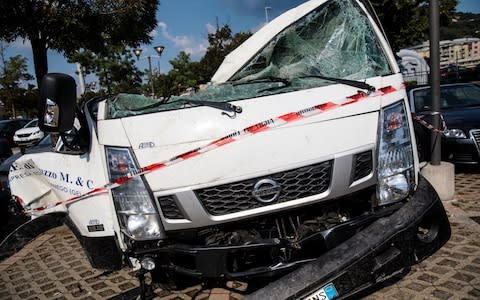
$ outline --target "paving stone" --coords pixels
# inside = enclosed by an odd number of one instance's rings
[[[462,289],[466,284],[462,282],[462,283],[454,281],[449,280],[449,281],[442,283],[441,286],[449,290],[453,291],[457,291]]]
[[[464,272],[458,272],[452,277],[460,281],[470,282],[471,281],[475,278],[475,276],[468,274]]]
[[[407,288],[418,292],[422,291],[427,288],[428,288],[428,286],[415,282],[413,282],[406,285]]]
[[[125,291],[133,288],[137,286],[135,285],[134,284],[130,282],[125,282],[127,283],[120,284],[119,287],[122,291]]]
[[[438,262],[438,265],[442,266],[455,267],[458,265],[458,262],[448,259],[443,259],[442,261]]]
[[[47,291],[52,289],[55,288],[55,283],[50,283],[40,286],[40,289],[43,291]]]
[[[81,289],[83,290],[77,290],[71,291],[72,296],[77,298],[81,296],[84,296],[89,293],[87,292],[89,291],[85,290]]]
[[[51,299],[54,298],[55,298],[62,295],[62,293],[57,289],[50,291],[46,293],[45,294],[46,297]]]
[[[418,276],[419,281],[420,280],[429,283],[434,283],[438,281],[439,279],[439,277],[429,274],[425,273]]]
[[[468,296],[469,295],[475,298],[476,299],[480,299],[480,288],[477,287],[472,289],[468,292]]]
[[[103,282],[99,282],[99,283],[93,285],[92,288],[95,290],[99,290],[104,288],[108,286]]]
[[[26,290],[28,291],[18,293],[18,296],[23,299],[33,296],[35,296],[36,292],[33,290]],[[3,297],[0,299],[4,299]]]
[[[439,289],[435,289],[432,293],[432,296],[438,299],[449,299],[454,295],[452,294]]]
[[[122,276],[118,276],[118,277],[111,278],[110,281],[113,283],[119,283],[123,282],[127,280],[126,278]]]
[[[450,269],[444,267],[440,267],[435,265],[436,266],[432,266],[430,270],[428,270],[436,274],[443,275],[447,273]]]

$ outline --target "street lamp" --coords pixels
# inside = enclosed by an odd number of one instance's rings
[[[156,96],[155,95],[154,89],[153,74],[151,62],[151,57],[155,57],[159,58],[159,71],[157,72],[160,72],[160,63],[161,55],[165,47],[160,45],[159,46],[155,46],[154,49],[159,55],[160,56],[153,56],[149,55],[145,58],[148,60],[149,68],[149,80],[151,85],[152,93],[152,97]],[[133,51],[138,60],[145,57],[141,57],[141,52],[142,54],[143,49],[139,47],[133,50]]]
[[[159,62],[158,69],[158,73],[160,73],[160,66],[161,56],[165,48],[164,46],[160,45],[154,47],[155,50],[159,56]]]
[[[138,61],[138,59],[139,59],[142,52],[142,49],[138,47],[135,49],[134,48],[134,53],[136,56]]]
[[[157,45],[159,46],[155,46],[154,48],[159,55],[161,56],[162,53],[165,47],[161,45]]]

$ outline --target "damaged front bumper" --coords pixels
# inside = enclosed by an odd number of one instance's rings
[[[313,262],[306,264],[276,281],[248,296],[247,299],[320,299],[347,298],[388,279],[392,276],[432,255],[446,243],[450,236],[450,225],[444,208],[436,192],[426,179],[420,177],[418,187],[408,203],[388,217],[378,220],[348,240],[321,256]]]

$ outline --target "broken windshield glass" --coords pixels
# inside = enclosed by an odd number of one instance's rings
[[[248,81],[259,78],[272,77],[292,78],[315,75],[356,80],[360,80],[370,77],[391,74],[391,69],[374,32],[367,18],[354,1],[344,1],[339,0],[328,2],[287,28],[274,39],[243,68],[233,76],[231,80]]]
[[[226,83],[215,85],[210,85],[207,89],[188,96],[173,96],[168,102],[137,95],[122,94],[110,102],[109,118],[116,118],[193,106],[192,102],[178,100],[187,99],[216,102],[228,102],[293,91],[334,84],[348,84],[354,81],[364,82],[367,78],[392,74],[391,68],[375,33],[366,15],[354,0],[333,0],[327,2],[288,26],[271,40],[266,43],[262,50],[257,53]],[[343,82],[337,79],[345,79]]]

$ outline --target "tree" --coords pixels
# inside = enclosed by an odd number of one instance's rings
[[[170,61],[172,68],[168,74],[172,79],[171,81],[172,85],[172,92],[177,95],[183,92],[188,88],[197,86],[202,75],[194,71],[198,63],[192,62],[189,55],[182,50],[178,55],[178,56]]]
[[[124,45],[134,47],[141,43],[147,43],[151,41],[149,34],[156,26],[156,12],[159,0],[56,0],[1,0],[0,5],[0,38],[9,41],[21,38],[30,40],[33,54],[37,84],[39,84],[43,75],[48,72],[47,49],[55,50],[70,56],[80,49],[90,50],[96,53],[108,53],[107,45],[112,46]]]
[[[428,39],[429,29],[429,0],[370,0],[376,11],[392,47],[395,53],[403,48],[417,44]],[[445,26],[452,18],[459,0],[439,0],[440,4],[441,24]]]
[[[225,25],[221,28],[217,27],[216,32],[208,34],[209,46],[204,56],[199,62],[192,62],[189,54],[185,52],[180,52],[176,58],[170,61],[172,68],[168,74],[158,74],[154,75],[154,85],[157,96],[167,98],[172,95],[178,95],[183,92],[188,88],[194,87],[209,82],[211,78],[222,62],[227,55],[252,35],[248,32],[240,32],[233,35],[229,25]],[[144,86],[144,93],[150,94],[150,86]]]
[[[229,25],[225,25],[219,29],[218,24],[215,32],[208,35],[209,46],[204,56],[200,62],[200,68],[202,76],[200,83],[205,83],[209,81],[223,61],[226,56],[227,55],[241,44],[252,35],[250,32],[240,32],[233,35]]]
[[[92,74],[96,74],[99,80],[101,92],[112,93],[139,93],[142,83],[142,77],[143,73],[135,66],[135,62],[130,50],[123,46],[108,46],[107,54],[96,54],[89,50],[79,51],[69,57],[69,62],[76,62],[80,63],[83,69],[84,75]]]
[[[34,93],[33,88],[30,84],[27,89],[21,87],[21,85],[28,81],[33,79],[32,75],[27,72],[27,59],[19,55],[10,58],[7,62],[3,55],[3,47],[0,52],[2,66],[0,73],[0,99],[3,103],[6,109],[12,111],[8,116],[15,117],[19,111],[28,112],[29,115],[36,107],[35,104],[28,100],[32,98],[30,96]]]

